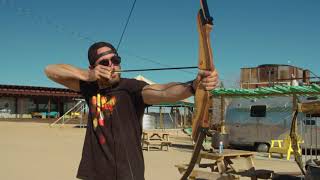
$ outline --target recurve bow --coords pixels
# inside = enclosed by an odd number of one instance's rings
[[[200,149],[201,151],[203,141],[207,133],[209,126],[209,108],[212,101],[210,101],[210,92],[206,90],[198,83],[196,88],[195,99],[195,113],[192,120],[192,139],[196,142],[192,156],[191,160],[187,169],[181,179],[184,180],[188,178],[194,167],[199,155]],[[210,33],[213,27],[213,19],[210,15],[206,0],[200,0],[201,8],[197,15],[197,24],[199,36],[199,51],[198,68],[201,70],[207,70],[211,71],[214,70],[213,58],[213,54],[211,46],[210,37]]]

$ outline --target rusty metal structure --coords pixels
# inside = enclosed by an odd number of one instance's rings
[[[309,70],[289,65],[275,64],[263,64],[265,65],[260,65],[256,67],[241,68],[240,88],[251,89],[262,87],[271,87],[275,85],[291,85],[295,83],[306,85],[310,85],[310,72]]]
[[[5,85],[0,85],[0,118],[31,118],[41,115],[40,113],[45,113],[49,114],[52,112],[56,112],[57,116],[64,114],[64,112],[76,103],[76,99],[82,98],[82,96],[77,92],[63,88],[38,87],[34,86]]]

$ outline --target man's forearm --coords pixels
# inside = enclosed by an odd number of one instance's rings
[[[143,89],[142,96],[143,94],[144,101],[145,103],[150,104],[157,104],[165,102],[174,102],[185,99],[193,95],[192,92],[192,87],[190,83],[183,83],[171,82],[173,83],[163,84],[157,84],[149,85]]]
[[[75,91],[80,91],[80,80],[87,81],[89,78],[89,72],[86,70],[80,69],[67,64],[55,64],[53,65],[49,65],[45,68],[45,72],[48,77],[49,78],[54,81],[66,87]]]
[[[168,101],[166,102],[174,102],[185,99],[193,95],[192,92],[192,88],[191,84],[187,83],[180,83],[172,82],[174,83],[169,83],[165,85],[166,87],[164,93],[165,93],[164,96],[168,98]]]
[[[66,64],[55,64],[53,65],[49,65],[46,67],[45,72],[50,79],[55,80],[69,80],[71,79],[76,80],[80,80],[87,81],[89,76],[87,70],[85,70]]]

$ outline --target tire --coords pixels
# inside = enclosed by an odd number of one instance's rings
[[[260,143],[256,145],[256,151],[259,152],[268,152],[269,148],[268,144],[264,143]]]

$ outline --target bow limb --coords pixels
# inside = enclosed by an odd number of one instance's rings
[[[203,140],[205,139],[209,125],[209,109],[211,101],[210,100],[210,92],[204,89],[199,82],[200,78],[197,78],[197,84],[195,96],[195,113],[192,120],[192,139],[196,142],[190,163],[182,178],[180,179],[184,180],[188,178],[194,167],[199,155],[200,151],[202,147]],[[210,40],[210,33],[213,27],[212,18],[209,13],[207,5],[206,0],[200,0],[201,8],[198,13],[197,18],[197,24],[199,36],[199,53],[198,66],[199,70],[207,70],[211,71],[214,70],[213,59],[213,55]]]
[[[291,144],[294,154],[294,156],[295,160],[299,167],[303,175],[305,175],[305,172],[303,168],[302,157],[298,150],[299,149],[297,129],[297,121],[298,109],[296,109],[293,113],[293,119],[292,119],[290,132]]]

